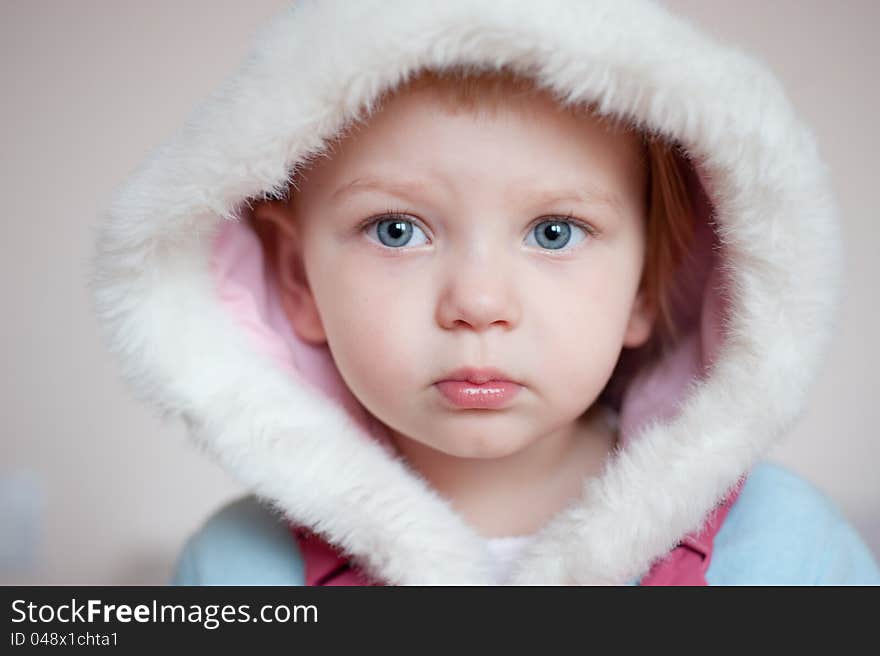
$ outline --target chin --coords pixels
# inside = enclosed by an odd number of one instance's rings
[[[431,445],[436,449],[455,457],[473,459],[495,459],[507,457],[521,450],[525,445],[516,442],[478,438],[472,440],[462,439],[459,435],[452,444],[448,442],[437,446]]]

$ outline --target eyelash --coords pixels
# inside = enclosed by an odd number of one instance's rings
[[[364,232],[375,224],[385,220],[394,219],[399,219],[411,222],[417,225],[426,233],[425,226],[419,221],[414,219],[412,211],[407,209],[388,208],[382,213],[367,218],[359,223],[356,229],[358,233]],[[530,231],[542,223],[550,221],[567,222],[582,228],[589,236],[591,240],[599,237],[599,230],[577,218],[570,211],[563,214],[545,215],[539,218],[529,227]],[[404,249],[394,249],[382,246],[384,250],[406,250]],[[554,252],[547,249],[548,254]]]

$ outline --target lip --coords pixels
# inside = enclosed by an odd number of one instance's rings
[[[499,369],[491,367],[476,368],[474,367],[462,367],[452,371],[447,374],[438,382],[447,381],[465,381],[479,385],[491,381],[503,381],[520,384],[505,372]]]
[[[443,380],[438,381],[435,385],[444,398],[456,407],[464,409],[499,409],[510,403],[522,388],[521,384],[510,379],[506,373],[494,368],[461,368],[449,373]]]

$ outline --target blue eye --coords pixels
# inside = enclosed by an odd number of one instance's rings
[[[587,231],[575,223],[567,220],[545,220],[536,225],[534,229],[528,233],[530,237],[534,235],[536,244],[543,248],[551,250],[560,250],[572,242],[572,235],[582,235],[574,243],[575,245],[585,238]]]
[[[427,238],[423,231],[413,222],[400,216],[392,216],[391,218],[380,220],[373,223],[368,226],[371,233],[374,226],[380,242],[385,246],[392,248],[397,248],[409,245],[419,245],[427,243]],[[425,239],[414,244],[410,243],[415,232],[422,235]]]
[[[418,246],[428,243],[427,236],[417,223],[407,218],[404,213],[390,212],[370,222],[363,228],[371,237],[374,232],[376,237],[383,246],[393,249],[400,249],[406,246]],[[595,232],[566,216],[541,221],[530,231],[528,245],[534,245],[547,250],[561,250],[570,245],[576,245]]]

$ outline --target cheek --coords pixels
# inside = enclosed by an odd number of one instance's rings
[[[423,320],[432,316],[426,306],[431,296],[418,287],[413,278],[395,272],[394,267],[375,265],[356,257],[346,260],[339,258],[328,267],[314,291],[329,347],[340,372],[354,393],[368,406],[376,402],[386,404],[394,398],[402,398],[401,390],[412,390],[415,386],[429,384],[418,377],[418,363],[425,363],[421,348],[426,341]]]
[[[620,354],[634,296],[633,279],[637,274],[609,258],[605,262],[597,258],[571,269],[567,275],[542,281],[540,288],[532,291],[530,297],[537,300],[529,312],[537,318],[537,337],[535,343],[540,345],[545,372],[550,380],[569,381],[571,385],[583,386],[581,392],[600,391],[611,374]]]

